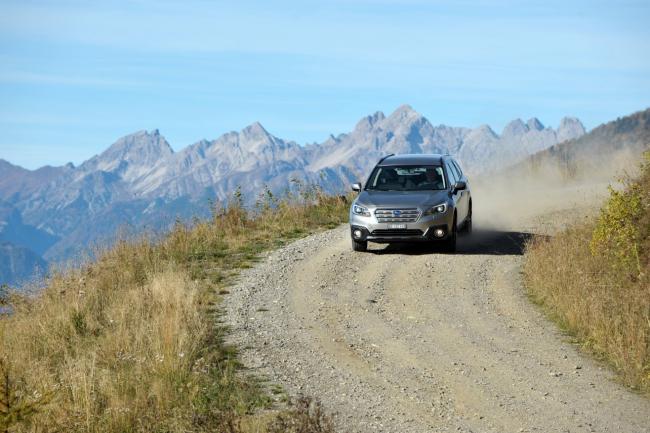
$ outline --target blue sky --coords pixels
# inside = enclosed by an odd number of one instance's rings
[[[303,143],[324,141],[330,133],[349,132],[360,117],[380,110],[388,113],[402,103],[408,103],[434,123],[470,127],[488,122],[498,133],[510,119],[537,116],[545,125],[556,126],[563,115],[578,115],[588,128],[650,105],[650,1],[426,1],[422,0],[244,1],[184,1],[144,0],[117,2],[0,0],[0,157],[32,169],[45,164],[78,163],[103,150],[121,136],[138,130],[159,128],[176,150],[204,138],[211,139],[259,120],[273,135]]]

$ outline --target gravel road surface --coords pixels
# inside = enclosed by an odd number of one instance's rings
[[[232,328],[232,342],[242,348],[242,359],[252,372],[283,386],[289,395],[312,395],[320,399],[341,432],[650,432],[650,399],[635,394],[617,383],[612,372],[582,353],[528,301],[521,283],[522,246],[531,232],[542,230],[539,223],[524,228],[477,230],[470,236],[459,239],[459,253],[452,255],[417,246],[373,245],[368,253],[352,253],[347,226],[307,237],[264,256],[260,264],[243,272],[239,282],[225,299],[226,321]]]

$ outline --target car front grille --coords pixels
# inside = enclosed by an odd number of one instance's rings
[[[375,210],[375,215],[378,221],[382,223],[391,222],[401,222],[405,223],[410,222],[416,222],[420,215],[420,211],[415,208],[409,208],[405,209],[379,209]]]
[[[380,229],[372,231],[371,236],[422,236],[423,232],[418,229]]]

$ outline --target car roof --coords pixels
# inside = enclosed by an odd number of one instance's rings
[[[391,155],[383,159],[378,165],[381,166],[414,165],[437,165],[441,164],[446,155],[434,154],[403,154],[399,155]]]

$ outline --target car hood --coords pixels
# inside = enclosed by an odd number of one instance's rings
[[[445,202],[449,199],[448,190],[440,190],[438,191],[362,191],[357,199],[357,203],[373,207],[387,207],[391,208],[398,207],[418,207],[423,208]]]

